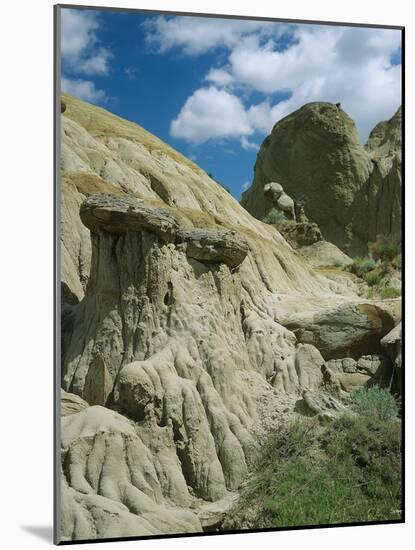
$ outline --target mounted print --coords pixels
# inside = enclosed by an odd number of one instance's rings
[[[402,239],[402,84],[403,28],[269,19],[220,15],[204,15],[62,5],[55,7],[56,297],[55,543],[68,543],[399,522],[404,521],[402,476],[403,364],[401,347]]]

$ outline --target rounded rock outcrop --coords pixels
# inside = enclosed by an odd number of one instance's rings
[[[317,223],[326,239],[348,254],[356,255],[367,252],[367,242],[376,240],[377,235],[400,235],[401,205],[401,115],[400,108],[389,121],[379,123],[372,132],[365,147],[361,144],[354,122],[341,108],[332,103],[314,102],[305,105],[277,122],[261,146],[256,160],[253,185],[242,195],[241,204],[258,219],[263,219],[274,204],[273,182],[277,182],[294,201],[303,205],[305,213],[311,221]]]
[[[349,357],[357,359],[366,354],[375,354],[381,351],[380,341],[394,326],[393,318],[386,310],[370,303],[346,303],[332,308],[327,308],[313,314],[297,314],[288,319],[285,325],[295,333],[300,342],[312,344],[320,351],[325,360]]]
[[[202,262],[223,263],[227,265],[231,268],[235,268],[241,264],[247,255],[248,251],[248,245],[245,239],[234,231],[219,229],[195,229],[179,232],[175,242],[184,243],[187,256]]]

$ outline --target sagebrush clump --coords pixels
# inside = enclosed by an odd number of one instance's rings
[[[276,208],[272,208],[266,215],[263,219],[262,221],[265,223],[270,224],[275,224],[284,223],[288,221],[284,213]]]
[[[396,418],[398,415],[399,410],[394,396],[387,390],[375,385],[369,388],[362,387],[352,394],[351,399],[352,407],[358,414],[375,417],[383,421],[387,421]]]

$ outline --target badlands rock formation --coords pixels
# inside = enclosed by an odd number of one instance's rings
[[[363,304],[356,295],[315,272],[273,227],[258,221],[196,165],[135,124],[66,95],[62,118],[61,194],[62,316],[61,534],[64,540],[200,531],[216,522],[219,512],[234,499],[253,467],[264,426],[281,421],[270,409],[291,414],[304,391],[317,392],[328,389],[326,359],[352,353],[356,360],[378,349],[380,339],[392,329],[396,321],[381,305]],[[327,408],[333,402],[326,398],[322,400]]]
[[[297,204],[302,205],[308,218],[319,225],[325,239],[336,245],[349,255],[363,254],[367,252],[367,243],[376,239],[377,235],[393,235],[400,239],[401,221],[401,109],[388,121],[379,123],[371,133],[366,145],[362,146],[353,121],[339,106],[329,103],[316,102],[307,104],[278,122],[261,146],[256,162],[253,184],[243,195],[241,204],[257,218],[262,219],[273,206],[273,200],[269,190],[281,184],[285,191]]]

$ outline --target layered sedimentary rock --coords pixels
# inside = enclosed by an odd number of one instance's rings
[[[99,193],[86,199],[79,210],[81,218],[91,231],[92,247],[91,271],[85,297],[72,313],[72,334],[63,350],[63,385],[90,403],[114,407],[137,423],[137,431],[160,463],[165,489],[176,503],[188,503],[188,485],[199,497],[215,500],[241,485],[255,452],[255,442],[249,433],[255,414],[255,386],[264,378],[281,391],[294,391],[298,388],[317,388],[322,382],[321,366],[325,362],[314,347],[298,345],[293,334],[263,313],[255,312],[249,296],[244,289],[241,271],[247,259],[248,245],[246,239],[225,229],[181,230],[179,218],[161,208],[141,203],[137,199]],[[171,455],[158,457],[158,437],[173,450],[176,465]],[[97,387],[102,391],[99,403]]]
[[[256,457],[264,409],[276,402],[294,404],[304,391],[319,392],[328,384],[325,376],[327,343],[333,341],[329,326],[347,326],[343,333],[339,328],[333,345],[340,354],[359,343],[359,353],[367,340],[372,345],[390,330],[390,319],[382,308],[356,313],[356,295],[313,271],[303,257],[290,246],[276,229],[255,219],[198,167],[138,126],[65,95],[66,108],[62,117],[62,388],[62,536],[65,540],[200,531],[210,502],[229,502],[246,479]],[[297,329],[308,331],[309,326],[293,322],[301,314],[312,320],[313,341],[302,338]]]
[[[361,145],[353,120],[338,105],[316,102],[305,105],[278,122],[263,143],[258,154],[252,186],[243,194],[241,202],[246,209],[261,220],[274,205],[269,192],[270,185],[280,184],[295,202],[303,208],[308,218],[319,225],[325,239],[335,244],[348,254],[354,255],[366,253],[368,241],[374,241],[378,235],[393,235],[400,240],[401,222],[401,109],[389,121],[380,123],[372,132],[365,147]]]

